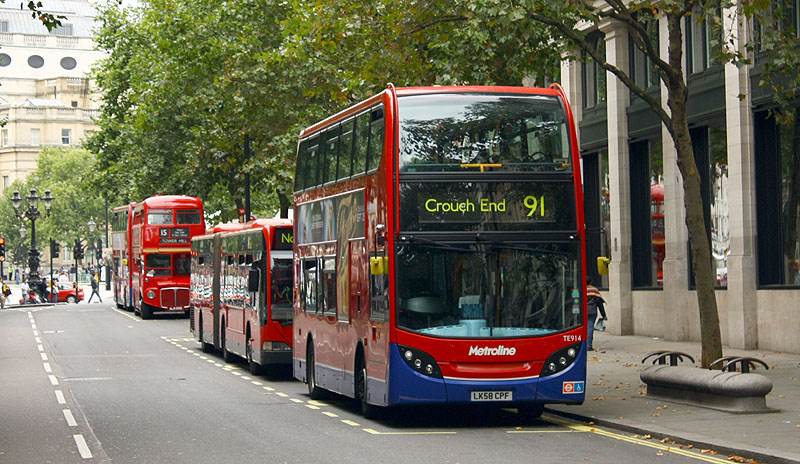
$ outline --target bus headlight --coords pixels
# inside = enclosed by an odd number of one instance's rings
[[[581,344],[576,344],[558,350],[550,355],[545,362],[541,373],[541,377],[552,375],[562,371],[572,365],[577,358]]]
[[[266,341],[262,343],[262,351],[291,351],[292,347],[286,343],[280,342],[276,342]]]
[[[412,369],[421,374],[437,378],[442,378],[442,374],[434,358],[430,355],[420,350],[414,348],[410,348],[398,345],[401,356],[404,360]]]
[[[150,299],[154,299],[155,297],[155,292],[152,290],[151,290],[147,292],[147,297]]]

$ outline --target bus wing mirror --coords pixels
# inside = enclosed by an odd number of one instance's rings
[[[248,273],[248,292],[254,293],[259,291],[260,277],[260,273],[258,269],[250,269]]]
[[[388,257],[377,256],[379,257],[370,257],[370,271],[372,275],[383,275],[388,274]]]
[[[611,261],[609,258],[600,256],[602,257],[597,257],[597,266],[598,274],[603,275],[608,275],[609,273],[608,265],[609,265]]]

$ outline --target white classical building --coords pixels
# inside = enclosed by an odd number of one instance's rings
[[[0,131],[0,192],[17,178],[23,178],[36,167],[39,153],[43,146],[76,146],[95,127],[92,118],[98,114],[99,101],[93,94],[93,84],[89,76],[92,65],[105,54],[95,49],[92,34],[95,10],[88,0],[48,0],[45,4],[46,11],[66,17],[61,26],[49,33],[25,6],[21,9],[19,3],[8,1],[0,4],[0,121],[7,121]]]
[[[768,112],[774,105],[773,96],[760,87],[763,57],[756,55],[754,65],[739,67],[717,63],[711,53],[710,28],[691,17],[684,24],[684,71],[689,87],[688,115],[695,156],[701,174],[706,220],[717,278],[717,297],[723,343],[730,347],[800,353],[800,337],[796,336],[800,309],[800,153],[800,116],[792,128],[778,125]],[[684,192],[671,137],[649,106],[618,80],[593,63],[565,62],[562,66],[562,83],[570,98],[578,123],[580,149],[583,161],[586,206],[588,270],[602,286],[609,305],[609,330],[618,334],[636,334],[675,340],[700,341],[700,326],[685,219]],[[656,99],[666,102],[666,91],[645,56],[633,46],[625,27],[610,20],[588,35],[611,63],[619,67]],[[726,36],[745,41],[753,34],[753,26],[743,21],[725,21]],[[667,56],[666,22],[663,18],[651,23],[653,35],[658,35],[662,58]],[[598,276],[593,264],[596,256],[610,256],[610,275]],[[800,27],[800,14],[796,14],[794,27]],[[800,11],[798,0],[793,0],[794,12]]]

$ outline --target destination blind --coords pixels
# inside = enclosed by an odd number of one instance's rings
[[[400,184],[400,220],[401,230],[411,231],[460,230],[574,230],[576,222],[573,185],[571,181],[539,182],[404,182]]]

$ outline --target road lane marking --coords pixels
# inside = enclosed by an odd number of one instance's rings
[[[260,386],[264,384],[262,382],[253,380],[253,381],[250,382],[253,384],[259,386]]]
[[[132,315],[117,308],[112,308],[114,311],[137,322],[137,323],[142,321],[141,320]]]
[[[368,433],[375,435],[437,435],[454,434],[458,433],[454,431],[445,431],[411,432],[382,432],[369,428],[361,429]]]
[[[267,386],[264,386],[263,389],[264,389],[271,392],[275,391],[275,389],[271,387]]]
[[[681,449],[676,445],[669,445],[658,442],[653,442],[645,439],[632,437],[600,429],[594,426],[588,426],[574,423],[551,417],[547,417],[547,421],[558,425],[562,425],[574,430],[582,432],[588,432],[630,443],[648,447],[671,453],[677,454],[699,460],[718,464],[731,462],[729,460],[701,454],[694,451]]]
[[[58,380],[55,375],[51,375],[53,374],[49,375],[48,376],[48,377],[50,381],[53,386],[59,385]]]
[[[360,424],[350,420],[342,420],[340,421],[348,425],[356,427],[360,426]]]
[[[71,409],[65,409],[62,411],[67,422],[67,423],[70,427],[74,427],[78,425],[75,419],[70,410]]]
[[[49,363],[48,362],[44,362],[43,365],[45,372],[50,373],[52,372],[52,369]]]
[[[278,392],[275,393],[275,394],[281,397],[288,398],[289,396],[289,395],[284,393]]]
[[[37,347],[39,352],[43,352],[44,350],[43,346],[44,345],[41,344],[37,345]]]
[[[72,436],[78,448],[80,455],[83,459],[91,459],[93,456],[82,434],[77,434]]]
[[[321,413],[327,416],[335,418],[339,417],[338,415],[332,412],[328,412],[326,411]]]
[[[305,405],[305,406],[310,409],[315,410],[319,410],[320,408],[316,406],[308,404]]]
[[[291,401],[297,403],[303,403],[304,401],[299,399],[293,398],[292,397]]]
[[[35,330],[33,330],[33,335],[35,336],[39,336],[38,330],[33,329]]]
[[[42,343],[40,338],[39,337],[35,337],[35,342],[38,344]]]
[[[47,354],[42,352],[41,354],[40,352],[41,357],[43,361],[47,361],[48,359]]]
[[[64,396],[61,390],[55,390],[55,394],[58,404],[66,404],[66,401]]]

